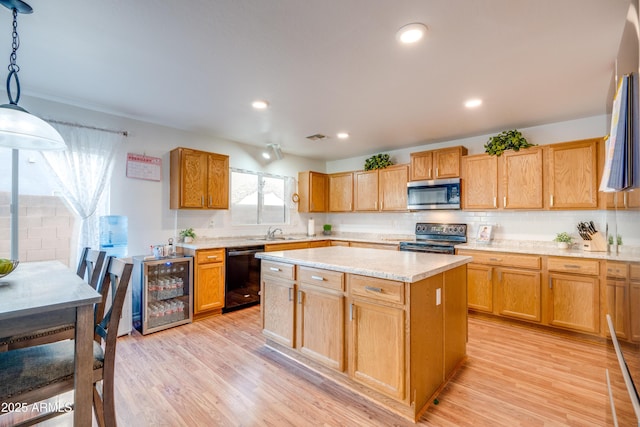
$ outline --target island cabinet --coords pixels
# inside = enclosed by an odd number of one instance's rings
[[[193,250],[185,248],[184,253],[195,257],[193,320],[197,320],[214,315],[221,314],[224,305],[225,273],[225,249],[211,249]]]
[[[557,327],[596,334],[600,332],[600,264],[599,260],[565,257],[549,257],[547,261],[549,294],[548,306],[549,310],[549,324]]]
[[[184,148],[176,148],[170,152],[170,209],[229,209],[229,156]]]
[[[328,194],[329,190],[329,184],[328,175],[321,173],[310,171],[306,171],[298,173],[298,211],[307,213],[318,212],[328,212],[329,204]]]
[[[461,169],[461,156],[467,155],[467,149],[461,146],[457,146],[434,150],[410,153],[410,181],[452,178],[460,177]]]
[[[289,259],[286,253],[275,255],[262,252],[262,327],[268,345],[329,378],[366,396],[381,405],[415,422],[426,409],[466,357],[467,318],[466,307],[466,265],[462,265],[414,282],[405,282],[297,264],[293,253]],[[371,255],[370,250],[333,247],[330,251],[370,251],[362,254]]]

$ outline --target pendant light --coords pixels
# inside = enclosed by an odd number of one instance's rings
[[[16,63],[17,51],[19,44],[19,37],[17,31],[17,13],[30,14],[33,10],[28,4],[20,0],[0,0],[0,4],[12,10],[13,16],[12,45],[12,52],[10,56],[9,73],[7,77],[6,86],[9,104],[0,105],[0,146],[8,147],[16,149],[28,149],[41,151],[48,150],[65,150],[66,146],[62,137],[52,126],[45,121],[29,113],[18,105],[20,97],[20,85],[18,74],[20,68]],[[11,87],[12,80],[15,80],[16,92],[15,100],[12,94]]]

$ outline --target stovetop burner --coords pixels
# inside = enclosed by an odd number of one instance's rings
[[[451,254],[455,253],[454,245],[467,242],[466,234],[467,228],[467,224],[451,224],[429,223],[417,223],[415,229],[415,241],[400,243],[400,251],[407,251]]]

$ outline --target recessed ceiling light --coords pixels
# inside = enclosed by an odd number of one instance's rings
[[[396,34],[396,39],[400,42],[404,44],[410,44],[415,43],[422,39],[426,33],[427,28],[424,24],[418,23],[412,23],[404,26],[400,28]]]
[[[350,135],[346,132],[341,132],[337,134],[337,137],[340,139],[347,139],[349,136]]]
[[[252,103],[252,107],[255,109],[257,109],[262,110],[268,108],[269,104],[267,101],[263,100],[257,100]]]
[[[478,107],[482,104],[482,100],[480,99],[469,99],[471,100],[467,100],[464,105],[465,105],[466,108],[474,108]]]
[[[270,154],[267,152],[266,151],[262,152],[262,154],[263,158],[267,159],[267,160],[271,158]]]

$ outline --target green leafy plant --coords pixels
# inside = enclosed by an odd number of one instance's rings
[[[570,243],[571,243],[573,239],[569,234],[565,232],[562,232],[557,234],[553,241],[555,242]]]
[[[518,151],[522,148],[527,148],[535,145],[528,142],[520,132],[516,129],[512,130],[504,131],[497,135],[490,137],[488,142],[484,146],[485,152],[491,155],[499,156],[506,150],[513,149],[511,150]]]
[[[616,240],[617,246],[622,246],[623,242],[622,241],[622,237],[619,233]],[[613,245],[613,235],[609,235],[608,237],[608,241],[609,245]]]
[[[332,227],[331,224],[324,224],[323,226],[323,230],[326,231],[331,231]]]
[[[181,230],[179,233],[180,237],[184,238],[187,237],[195,238],[196,236],[195,232],[194,232],[193,228],[187,228],[189,229]]]
[[[365,171],[378,169],[382,169],[392,165],[389,154],[376,154],[366,160],[364,166]]]

